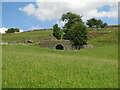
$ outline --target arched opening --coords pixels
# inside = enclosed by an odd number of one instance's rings
[[[63,46],[59,44],[59,45],[56,46],[56,49],[59,50],[64,50],[64,47]]]

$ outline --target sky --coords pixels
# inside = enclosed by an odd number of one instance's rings
[[[107,25],[118,24],[118,3],[116,2],[81,2],[81,0],[51,0],[53,1],[49,0],[50,1],[46,0],[36,0],[33,2],[2,2],[2,25],[0,28],[19,28],[24,31],[36,29],[48,29],[53,27],[53,25],[57,23],[60,27],[63,27],[65,23],[66,22],[64,22],[60,20],[63,13],[72,12],[81,15],[84,22],[85,22],[89,19],[94,18],[92,17],[103,20],[103,22],[105,22],[109,24]]]

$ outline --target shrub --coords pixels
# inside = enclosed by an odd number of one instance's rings
[[[59,26],[58,28],[58,24],[54,24],[56,25],[53,25],[53,36],[54,36],[58,39],[62,39],[63,32],[62,31],[60,28]]]
[[[16,29],[12,28],[10,28],[5,32],[8,33],[12,33],[19,32],[19,28],[14,28]]]
[[[74,27],[72,27],[68,30],[69,40],[72,40],[74,43],[74,45],[79,45],[86,44],[87,38],[87,28],[83,23],[77,22],[79,23],[76,23],[72,26]]]

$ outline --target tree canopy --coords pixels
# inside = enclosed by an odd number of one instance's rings
[[[56,25],[53,25],[53,36],[54,36],[58,39],[62,39],[63,32],[62,31],[60,28],[59,26],[58,28],[58,24],[54,24]]]
[[[107,25],[107,23],[103,23],[101,26],[101,28],[105,28]]]
[[[61,20],[66,22],[65,26],[63,27],[64,29],[63,28],[64,33],[64,37],[62,38],[66,39],[69,39],[68,31],[75,23],[79,22],[83,23],[82,19],[80,18],[83,17],[74,13],[68,12],[67,13],[62,15]]]
[[[69,12],[67,13],[62,15],[61,19],[62,21],[66,21],[67,22],[64,27],[63,32],[64,30],[64,37],[62,38],[73,41],[74,43],[74,45],[78,45],[85,44],[87,39],[87,29],[83,22],[81,18],[83,17],[79,15],[74,13]]]
[[[61,38],[68,40],[70,40],[74,42],[74,45],[79,45],[86,44],[87,38],[87,28],[84,24],[81,18],[82,16],[69,12],[67,13],[62,15],[61,19],[62,21],[66,21],[66,24],[64,26],[62,31],[58,26],[58,24],[53,25],[53,35],[58,39],[63,39]]]
[[[61,20],[63,21],[67,21],[67,22],[64,27],[66,29],[68,29],[72,27],[72,25],[73,25],[77,22],[82,22],[81,16],[82,18],[82,16],[69,12],[67,13],[62,15]]]
[[[81,23],[79,22],[77,23],[76,23],[72,26],[74,27],[72,27],[68,30],[69,40],[72,40],[74,43],[74,45],[79,45],[86,44],[87,38],[87,27]]]
[[[8,33],[13,33],[21,31],[19,29],[19,28],[10,28],[5,32]]]
[[[92,19],[87,20],[86,26],[87,24],[89,27],[93,27],[100,28],[98,27],[104,28],[107,24],[108,23],[103,23],[103,21],[102,20],[98,20],[94,18],[90,18]]]

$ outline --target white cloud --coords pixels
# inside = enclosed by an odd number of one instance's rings
[[[21,28],[19,32],[24,32]]]
[[[48,0],[50,1],[46,0],[46,1],[41,0],[37,0],[37,1],[35,5],[33,4],[28,4],[27,6],[19,8],[22,11],[28,14],[28,15],[32,15],[38,19],[38,20],[47,21],[58,19],[60,19],[62,14],[70,11],[74,13],[76,13],[83,16],[84,21],[90,18],[95,17],[104,17],[117,18],[118,16],[118,8],[117,4],[119,3],[115,2],[81,2],[81,0],[56,0],[58,1],[54,0]],[[108,11],[104,11],[98,12],[97,9],[102,7],[106,5],[109,5],[110,6],[110,10]]]
[[[35,13],[35,9],[36,10],[34,5],[33,4],[29,4],[25,7],[21,8],[18,9],[25,12],[27,12],[28,15],[31,15]]]
[[[55,24],[58,24],[60,28],[64,28],[62,27],[64,26],[66,22],[60,21],[56,21]]]
[[[8,30],[8,28],[2,27],[0,28],[0,32],[1,34],[6,33],[4,32]]]

